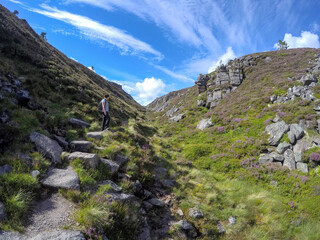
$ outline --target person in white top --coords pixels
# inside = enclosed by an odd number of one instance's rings
[[[106,94],[104,98],[104,99],[101,100],[98,106],[99,110],[103,115],[103,119],[101,129],[101,131],[104,131],[105,129],[109,130],[110,119],[109,110],[109,105],[108,101],[110,97],[109,98],[109,94]]]

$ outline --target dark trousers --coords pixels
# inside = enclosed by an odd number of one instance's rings
[[[104,113],[102,113],[103,117],[103,119],[101,129],[102,131],[106,129],[107,128],[109,128],[110,118],[109,114],[107,111],[105,116]]]

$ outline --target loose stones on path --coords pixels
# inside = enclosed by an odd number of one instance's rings
[[[84,153],[90,152],[90,151],[92,147],[92,143],[88,141],[74,141],[70,142],[70,147],[72,151],[73,151],[86,152]]]
[[[101,131],[99,132],[88,132],[86,136],[88,137],[86,138],[91,138],[100,140],[100,138],[101,140],[103,136],[102,133],[104,132]]]
[[[70,161],[71,161],[78,158],[83,161],[90,167],[96,169],[99,163],[99,158],[97,154],[90,153],[78,152],[74,152],[72,153],[67,153],[63,156],[66,158]]]

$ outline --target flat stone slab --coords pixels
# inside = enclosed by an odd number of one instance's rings
[[[77,173],[70,167],[66,169],[59,169],[55,168],[50,170],[45,178],[41,181],[42,185],[47,186],[45,187],[60,188],[76,190],[80,190],[79,178],[78,177]]]
[[[120,165],[115,162],[111,160],[101,158],[101,162],[105,164],[112,174],[116,174],[114,173],[118,172]]]
[[[72,151],[76,151],[83,152],[87,153],[91,151],[92,145],[92,143],[88,141],[73,141],[71,142],[70,143],[70,147]]]
[[[130,201],[135,199],[135,196],[131,194],[119,193],[110,192],[106,192],[105,195],[106,196],[108,200],[113,201],[127,201],[131,200]]]
[[[88,132],[86,136],[88,137],[86,138],[91,138],[100,140],[101,139],[103,138],[103,134],[102,133],[104,132],[100,131],[98,132]]]
[[[61,157],[60,157],[63,150],[62,149],[58,143],[54,140],[51,139],[44,135],[37,132],[32,132],[29,137],[32,142],[35,143],[36,146],[39,152],[43,154],[46,158],[50,159],[52,163],[56,164],[61,163]]]
[[[69,118],[68,122],[72,125],[78,127],[82,127],[89,128],[90,126],[90,124],[86,122],[79,119],[73,118]]]
[[[90,153],[78,152],[72,152],[74,153],[67,154],[65,157],[69,160],[71,161],[78,158],[83,161],[90,167],[96,169],[99,163],[99,158],[97,154]]]

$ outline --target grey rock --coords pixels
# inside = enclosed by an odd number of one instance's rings
[[[303,152],[307,150],[312,147],[312,141],[305,138],[301,138],[303,139],[298,140],[294,146],[293,145],[293,149],[294,153],[299,152]]]
[[[143,187],[139,180],[136,180],[134,184],[133,183],[134,194],[138,196],[142,196],[144,191]]]
[[[199,129],[203,131],[203,130],[212,126],[213,125],[210,118],[208,119],[201,119],[198,124],[197,127],[197,129]]]
[[[197,106],[200,106],[198,107],[202,106],[202,107],[206,106],[206,101],[202,100],[197,100]]]
[[[224,234],[225,233],[225,229],[223,225],[221,225],[223,224],[219,222],[217,226],[217,229],[220,234]]]
[[[265,62],[269,62],[272,61],[272,58],[268,56],[268,58],[267,56],[264,60]]]
[[[106,180],[104,181],[99,185],[110,185],[114,191],[119,192],[123,191],[122,190],[122,188],[112,181],[110,180]]]
[[[175,113],[179,111],[179,108],[178,107],[174,105],[171,109],[166,112],[165,115],[168,117],[172,117]]]
[[[192,238],[196,238],[197,236],[197,232],[195,228],[192,224],[185,220],[181,220],[177,222],[174,222],[173,225],[177,227],[180,230],[186,233],[188,237]]]
[[[200,209],[196,208],[193,208],[189,209],[189,216],[193,218],[199,218],[197,219],[202,218],[204,217],[203,213]]]
[[[155,206],[160,207],[164,207],[165,205],[165,203],[161,200],[156,198],[152,198],[148,200],[149,203]]]
[[[6,210],[4,205],[1,201],[0,204],[0,222],[2,222],[6,221],[7,217],[6,214]]]
[[[99,163],[99,158],[97,154],[89,153],[78,152],[74,152],[72,153],[67,155],[67,159],[71,161],[78,158],[83,161],[90,167],[96,169]]]
[[[298,162],[297,163],[297,170],[302,171],[300,172],[308,173],[308,165],[306,163]]]
[[[275,123],[279,122],[281,120],[279,116],[277,114],[274,119],[272,121]]]
[[[320,131],[320,119],[317,120],[317,124],[318,134]]]
[[[2,94],[0,92],[0,100],[2,100],[4,98]]]
[[[57,164],[57,163],[61,163],[61,157],[60,157],[63,150],[57,142],[51,139],[44,135],[37,132],[32,132],[30,135],[30,139],[36,146],[39,152],[41,152],[46,158],[50,159],[52,163]]]
[[[272,95],[271,97],[270,95],[270,100],[273,104],[277,99],[277,96],[276,95]]]
[[[296,163],[297,162],[302,162],[302,153],[303,152],[299,151],[294,153]]]
[[[265,154],[261,154],[259,158],[259,163],[261,164],[265,164],[270,163],[274,161],[278,161],[280,162],[284,161],[284,157],[280,155],[273,152],[271,153]]]
[[[308,129],[307,128],[307,124],[305,119],[300,119],[299,122],[299,126],[304,130]]]
[[[92,145],[92,143],[88,141],[73,141],[71,142],[70,143],[70,147],[72,151],[76,151],[83,152],[87,153],[91,151]]]
[[[9,93],[12,93],[13,92],[13,88],[10,86],[4,86],[3,88],[2,86],[2,91]]]
[[[115,161],[120,167],[124,166],[128,161],[129,163],[129,158],[125,156],[120,154],[116,154],[114,162]]]
[[[170,118],[169,117],[169,122],[178,122],[184,118],[185,118],[186,115],[184,113],[180,113],[182,114],[179,114]]]
[[[62,137],[60,136],[54,135],[55,140],[56,140],[61,147],[66,150],[67,148],[68,150],[68,145],[69,145],[67,141]]]
[[[36,178],[40,175],[40,171],[36,170],[35,170],[31,172],[31,176],[35,178]]]
[[[279,143],[283,135],[289,130],[289,126],[283,121],[279,121],[281,122],[278,122],[271,124],[266,127],[266,130],[267,132],[270,136],[268,140],[270,145],[277,146]]]
[[[297,124],[291,124],[290,127],[290,132],[292,132],[295,137],[296,141],[297,140],[301,139],[304,135],[304,130]]]
[[[16,99],[17,99],[19,105],[24,106],[28,106],[28,104],[31,99],[29,95],[29,92],[26,90],[19,90],[16,95]]]
[[[130,194],[118,193],[110,192],[106,192],[105,194],[106,198],[110,201],[116,201],[120,202],[127,201],[131,201],[136,199],[134,195]]]
[[[305,74],[305,75],[301,77],[300,82],[303,82],[301,83],[305,86],[309,85],[313,82],[317,82],[317,78],[312,74],[310,73],[309,73]]]
[[[101,139],[103,138],[103,134],[102,133],[104,132],[100,131],[98,132],[88,132],[86,136],[88,137],[86,138],[91,138],[100,140]]]
[[[286,142],[283,142],[279,144],[277,148],[277,152],[281,154],[283,154],[287,149],[291,149],[292,145]]]
[[[140,232],[138,238],[138,240],[151,240],[150,228],[146,220],[144,219],[141,225]]]
[[[118,164],[111,160],[101,158],[101,162],[105,164],[111,173],[114,174],[117,172],[118,172],[120,166]]]
[[[74,118],[69,118],[68,122],[72,125],[79,127],[83,127],[87,128],[90,127],[90,124],[84,121]]]
[[[2,112],[0,116],[0,119],[2,123],[7,123],[10,119],[10,117],[7,111],[5,110],[3,111]]]
[[[232,216],[230,216],[228,220],[229,222],[229,226],[234,225],[236,222],[236,218]]]
[[[70,167],[66,168],[68,169],[59,169],[55,168],[50,170],[47,175],[41,182],[44,186],[49,187],[56,188],[60,188],[76,190],[80,190],[79,179],[77,173]]]
[[[12,167],[10,165],[6,164],[0,167],[0,176],[2,176],[2,175],[10,173],[12,171]]]
[[[170,188],[174,187],[175,183],[173,180],[169,179],[162,179],[161,181],[160,179],[161,186],[165,188]]]
[[[288,137],[291,144],[294,144],[296,142],[296,138],[293,132],[291,131],[288,132]]]
[[[151,210],[153,207],[153,205],[147,201],[143,201],[142,204],[144,208],[147,212]]]
[[[284,159],[283,166],[290,168],[288,169],[291,170],[297,169],[296,168],[296,166],[294,154],[292,150],[289,149],[285,151],[284,155],[285,161]]]

